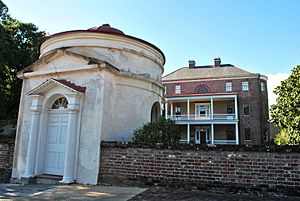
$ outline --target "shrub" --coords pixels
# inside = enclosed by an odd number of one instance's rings
[[[179,143],[180,137],[180,131],[179,126],[175,124],[175,121],[174,121],[160,117],[158,121],[156,122],[152,122],[144,124],[143,126],[139,128],[134,131],[133,140],[134,142],[138,143],[142,143],[153,144],[160,143],[168,145],[174,145]]]
[[[289,135],[287,131],[282,130],[282,131],[277,134],[274,139],[274,143],[277,145],[283,146],[284,145],[288,145],[289,143]]]

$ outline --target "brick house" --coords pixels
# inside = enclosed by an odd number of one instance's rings
[[[168,118],[175,120],[181,127],[181,142],[195,144],[239,144],[260,145],[269,140],[268,105],[267,82],[267,77],[258,73],[251,73],[230,64],[221,64],[221,58],[214,58],[214,65],[200,66],[196,66],[195,61],[189,61],[189,66],[181,68],[163,77],[163,84],[165,87],[165,98],[164,115]]]

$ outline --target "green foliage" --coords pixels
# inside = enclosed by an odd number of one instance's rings
[[[289,136],[288,132],[284,131],[279,132],[277,135],[276,135],[274,139],[274,143],[277,145],[283,146],[284,145],[288,145],[289,143]]]
[[[275,88],[274,92],[278,97],[275,104],[271,106],[271,120],[280,130],[286,132],[289,145],[300,145],[300,64],[292,70],[292,73],[289,78],[282,82],[281,85]]]
[[[0,103],[0,119],[7,119],[16,118],[18,109],[20,95],[21,89],[21,81],[16,76],[17,72],[22,69],[31,64],[38,59],[38,45],[41,40],[45,35],[45,32],[41,31],[38,31],[38,29],[34,24],[30,23],[23,23],[15,19],[11,18],[8,13],[8,9],[4,3],[0,0]]]
[[[143,126],[134,131],[133,141],[137,143],[142,143],[153,144],[160,143],[168,145],[174,145],[179,143],[180,137],[180,130],[178,125],[176,125],[174,121],[160,117],[158,121],[156,122],[152,122],[144,124]]]

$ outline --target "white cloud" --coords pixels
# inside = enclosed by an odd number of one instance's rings
[[[281,84],[281,80],[282,81],[288,78],[290,74],[286,73],[279,73],[275,74],[268,74],[268,96],[269,104],[270,106],[276,102],[276,96],[273,92],[274,88],[275,88]]]

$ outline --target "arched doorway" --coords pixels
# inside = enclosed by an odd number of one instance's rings
[[[50,108],[48,119],[47,132],[46,142],[45,146],[44,165],[44,173],[46,174],[63,175],[64,171],[65,156],[66,150],[67,137],[68,127],[68,114],[67,110],[68,106],[68,100],[64,97],[60,97],[54,100]]]
[[[159,102],[155,102],[152,106],[151,113],[151,122],[157,122],[160,116],[160,106]]]

